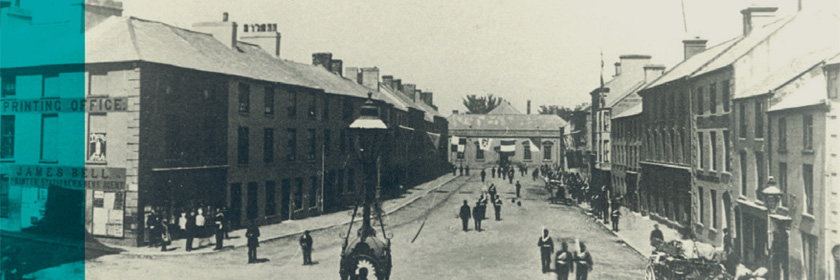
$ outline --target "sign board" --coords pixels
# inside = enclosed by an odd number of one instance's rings
[[[3,99],[0,102],[0,109],[2,109],[2,113],[66,113],[71,112],[80,113],[87,112],[91,113],[112,112],[125,112],[128,108],[128,98],[124,97],[116,97],[112,98],[102,97],[89,97],[87,98],[52,98],[30,99]]]
[[[125,168],[101,167],[81,167],[59,166],[33,165],[10,165],[10,184],[15,185],[43,186],[45,187],[53,185],[64,188],[80,190],[86,189],[108,191],[125,191],[126,172]]]

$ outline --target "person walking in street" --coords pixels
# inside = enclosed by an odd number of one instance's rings
[[[465,167],[461,166],[459,168],[459,176],[463,176],[464,174],[464,168]]]
[[[491,169],[491,173],[493,179],[494,178],[496,177],[496,169],[494,165]]]
[[[476,231],[479,232],[481,231],[481,222],[483,215],[481,212],[481,202],[479,201],[480,202],[476,202],[476,204],[473,208],[473,212],[474,226]]]
[[[247,244],[248,248],[248,263],[257,263],[257,249],[259,246],[259,242],[260,232],[256,221],[252,219],[250,224],[246,231]]]
[[[591,255],[586,249],[585,243],[579,242],[580,251],[576,253],[574,258],[576,263],[576,280],[587,280],[589,272],[593,269],[593,263]]]
[[[511,168],[508,173],[508,179],[510,184],[513,184],[514,174],[513,168]]]
[[[508,173],[504,168],[500,167],[498,171],[500,175],[500,177],[504,180],[506,180],[507,176],[507,172]]]
[[[313,240],[308,230],[305,230],[299,241],[301,249],[303,256],[303,265],[312,265],[311,254],[313,247]]]
[[[216,214],[214,218],[215,232],[215,250],[220,250],[223,248],[223,244],[225,231],[225,227],[224,223],[225,219],[224,213],[218,208],[216,210]]]
[[[613,206],[613,209],[611,215],[612,223],[612,227],[613,231],[618,232],[619,230],[619,221],[621,214],[620,209],[617,205],[617,204]]]
[[[458,168],[454,166],[452,168],[452,174],[453,176],[457,176],[457,172]]]
[[[538,243],[538,247],[540,248],[541,258],[541,262],[542,272],[546,273],[550,270],[551,256],[552,256],[554,247],[552,238],[549,235],[548,229],[543,229],[543,235],[539,238]]]
[[[469,165],[467,165],[465,171],[465,175],[468,176],[470,175],[470,169]]]
[[[664,238],[662,231],[659,228],[659,224],[654,224],[654,228],[651,232],[649,237],[651,246],[656,247],[663,242]],[[725,229],[725,232],[729,230]]]
[[[572,269],[573,257],[571,252],[569,252],[567,243],[564,240],[561,244],[561,250],[557,251],[555,255],[555,271],[557,275],[557,280],[567,280],[570,272]]]
[[[520,196],[521,185],[519,181],[518,180],[515,186],[516,192],[516,197],[519,198]]]
[[[482,169],[481,173],[480,174],[482,183],[486,182],[485,181],[486,176],[487,174],[485,170],[486,169]]]
[[[495,195],[495,199],[493,202],[494,209],[495,215],[495,219],[496,221],[500,221],[502,219],[500,218],[501,212],[502,200],[499,195]]]
[[[464,232],[468,232],[468,222],[471,216],[470,209],[470,208],[466,199],[465,201],[464,199],[463,204],[460,208],[459,216],[462,221],[462,228]]]
[[[186,238],[186,251],[189,252],[193,250],[193,242],[196,232],[196,215],[195,210],[191,210],[190,214],[186,217],[186,232],[185,230]]]
[[[497,193],[497,189],[495,185],[491,183],[491,184],[488,188],[488,192],[490,196],[489,195],[490,199],[496,198],[495,197]]]
[[[226,239],[230,239],[229,233],[230,231],[230,216],[227,207],[222,207],[223,218],[223,222],[224,230],[223,228],[224,234],[224,238]]]
[[[169,230],[168,224],[168,220],[165,218],[163,218],[160,225],[159,224],[159,229],[161,244],[161,252],[166,252],[167,250],[167,246],[171,244],[171,236]]]

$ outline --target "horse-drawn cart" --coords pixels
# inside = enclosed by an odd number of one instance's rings
[[[670,242],[658,244],[652,255],[650,256],[648,265],[646,269],[646,279],[651,280],[694,279],[703,279],[726,280],[735,279],[732,275],[728,274],[722,263],[722,254],[711,245],[690,241],[690,246],[685,246],[682,241],[675,240]]]

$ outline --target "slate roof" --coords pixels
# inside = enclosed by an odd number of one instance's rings
[[[642,113],[643,105],[640,101],[639,103],[617,115],[613,115],[611,119],[617,119],[634,116],[640,115]]]
[[[567,124],[563,119],[556,115],[536,115],[514,114],[502,115],[498,114],[494,115],[484,114],[454,114],[448,117],[450,130],[490,130],[513,131],[533,131],[537,130],[550,131],[559,131],[559,127],[563,127]]]
[[[796,88],[791,90],[792,92],[782,97],[777,103],[772,105],[768,110],[768,112],[772,112],[803,107],[813,105],[824,104],[827,96],[825,75],[820,74],[805,81]]]
[[[735,38],[712,47],[685,60],[679,63],[652,82],[647,85],[643,90],[653,88],[691,75],[701,67],[739,41],[742,37]]]
[[[825,59],[837,54],[838,50],[827,49],[825,50],[813,52],[801,57],[796,58],[786,63],[780,64],[785,66],[780,67],[773,73],[767,76],[759,83],[745,90],[736,92],[739,93],[733,98],[745,98],[768,93],[786,84],[792,79],[798,77],[805,72],[822,63]]]
[[[499,106],[498,106],[486,114],[493,115],[521,115],[522,113],[515,109],[509,102],[503,101],[502,101]]]

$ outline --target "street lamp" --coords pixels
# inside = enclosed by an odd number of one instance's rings
[[[791,222],[791,218],[785,215],[781,215],[777,214],[777,210],[782,197],[784,194],[777,186],[776,181],[773,176],[769,176],[767,186],[761,192],[769,212],[768,218],[773,221],[774,229],[771,234],[772,239],[771,252],[770,256],[772,265],[769,271],[774,275],[776,279],[788,279],[788,277],[782,277],[781,273],[788,274],[787,256],[788,248],[788,239],[789,237],[787,232],[788,226]]]
[[[376,190],[378,186],[379,160],[379,146],[383,143],[387,130],[387,126],[379,117],[379,109],[374,103],[371,97],[373,93],[368,93],[368,99],[361,108],[359,117],[350,126],[351,131],[357,136],[360,147],[356,152],[362,164],[363,176],[362,198],[363,220],[357,236],[353,241],[349,240],[355,216],[359,206],[357,202],[346,236],[345,234],[341,253],[340,274],[342,280],[359,279],[367,279],[371,273],[376,279],[385,280],[390,278],[391,264],[390,237],[383,236],[384,242],[376,237],[376,231],[371,224],[371,209],[376,210],[382,232],[385,236],[384,225],[381,218],[379,206],[376,200]]]
[[[769,176],[768,180],[767,185],[761,192],[764,198],[764,202],[766,203],[771,214],[776,214],[776,209],[777,211],[779,201],[780,201],[783,194],[777,186],[776,181],[773,176]]]

